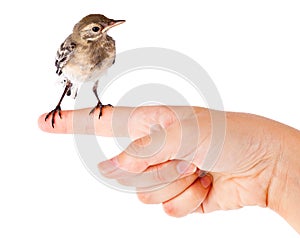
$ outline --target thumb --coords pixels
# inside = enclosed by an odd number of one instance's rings
[[[111,159],[100,163],[98,167],[101,173],[105,176],[114,177],[118,177],[126,171],[128,173],[139,173],[145,171],[148,167],[165,162],[169,160],[176,159],[188,160],[192,161],[195,154],[195,143],[199,142],[192,137],[197,137],[198,135],[194,128],[184,126],[184,122],[173,124],[166,129],[155,130],[150,134],[133,141],[123,152]]]

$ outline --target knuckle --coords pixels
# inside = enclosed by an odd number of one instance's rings
[[[137,146],[138,147],[144,147],[148,146],[151,142],[151,138],[150,135],[148,135],[143,137],[142,137],[135,140],[133,144]]]
[[[145,149],[151,142],[151,138],[150,136],[146,136],[137,139],[132,143],[130,145],[127,149],[127,153],[138,157],[143,156]]]
[[[152,172],[153,180],[159,183],[165,183],[169,182],[168,179],[168,177],[166,173],[164,173],[164,171],[159,167],[161,166],[156,166],[155,169],[152,170]]]
[[[159,106],[155,112],[155,115],[156,121],[160,122],[161,125],[165,128],[166,128],[170,125],[175,121],[177,120],[176,114],[175,113],[170,107],[166,106]]]

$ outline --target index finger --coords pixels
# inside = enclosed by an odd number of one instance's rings
[[[172,107],[164,106],[144,106],[140,107],[105,107],[103,110],[103,114],[99,120],[97,111],[90,115],[91,108],[87,108],[78,110],[72,110],[62,111],[62,118],[56,115],[54,128],[52,128],[51,121],[49,119],[45,121],[46,114],[41,115],[38,120],[38,124],[41,130],[51,133],[76,134],[94,134],[102,136],[127,137],[138,138],[150,134],[150,130],[158,126],[166,128],[173,123],[178,120],[184,119],[184,117],[188,116],[192,113],[195,113],[195,108],[187,106]],[[206,110],[204,109],[198,108],[197,110]]]

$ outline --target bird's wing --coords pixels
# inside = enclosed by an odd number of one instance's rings
[[[57,52],[55,62],[56,70],[57,68],[56,72],[59,76],[62,74],[62,70],[63,68],[71,58],[73,54],[76,47],[76,45],[72,40],[71,36],[69,36],[61,45]]]

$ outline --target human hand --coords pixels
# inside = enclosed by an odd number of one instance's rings
[[[176,177],[180,177],[179,173],[171,178],[165,178],[169,173],[161,170],[156,176],[161,184],[170,183],[170,188],[166,187],[162,190],[141,192],[139,196],[145,203],[164,203],[165,210],[172,216],[182,216],[194,211],[207,212],[218,210],[234,209],[249,205],[267,206],[270,202],[268,194],[272,176],[277,160],[281,154],[281,135],[280,130],[282,126],[278,123],[268,119],[253,115],[240,113],[226,113],[226,134],[224,138],[218,138],[224,142],[217,161],[212,168],[203,168],[204,162],[211,148],[216,147],[212,142],[212,128],[217,126],[213,125],[211,119],[211,111],[201,108],[195,108],[193,113],[183,111],[188,108],[173,108],[168,112],[164,112],[172,123],[162,124],[165,130],[156,131],[134,141],[124,152],[110,160],[103,162],[99,165],[100,171],[109,178],[117,179],[120,183],[130,186],[136,186],[140,191],[142,187],[149,187],[143,185],[146,181],[136,174],[145,171],[150,167],[153,171],[153,166],[175,159],[189,161],[201,169],[209,170],[214,179],[213,185],[207,197],[198,180],[192,184],[186,184],[177,194],[173,194],[173,182],[178,183]],[[145,118],[150,111],[146,110],[143,116],[139,114],[139,118]],[[197,201],[188,200],[183,198],[188,196],[192,197]],[[157,143],[164,146],[158,150]],[[182,134],[186,134],[184,140],[182,138]],[[173,197],[167,196],[171,192]],[[198,120],[195,124],[195,115]],[[181,201],[185,201],[185,207]],[[176,115],[173,119],[171,115]],[[191,206],[186,210],[186,206]],[[138,123],[134,126],[139,127]]]
[[[206,168],[206,163],[208,153],[215,145],[212,140],[213,128],[217,126],[211,120],[212,111],[202,108],[178,107],[157,107],[123,108],[106,108],[103,117],[99,120],[95,117],[88,116],[89,109],[63,112],[63,118],[53,130],[51,125],[44,121],[42,115],[39,121],[40,126],[44,131],[62,133],[93,133],[104,136],[128,136],[136,140],[123,152],[112,159],[99,163],[99,169],[103,175],[117,180],[123,184],[136,187],[140,192],[140,198],[146,203],[164,203],[167,212],[174,216],[182,216],[194,211],[209,212],[216,210],[234,209],[249,205],[270,206],[273,210],[278,205],[279,185],[278,179],[284,172],[278,172],[278,164],[285,156],[286,135],[295,134],[296,130],[282,124],[269,119],[249,114],[228,112],[224,114],[226,119],[226,133],[222,141],[222,146],[216,162],[212,168]],[[208,188],[202,185],[203,180],[197,176],[196,167],[200,169],[209,169],[210,175],[203,177],[207,179]],[[179,173],[177,169],[180,161],[190,162],[191,166],[186,166],[186,174]],[[77,126],[73,127],[72,119],[74,115],[81,122]],[[182,141],[182,134],[184,135],[191,140]],[[209,181],[213,176],[213,184],[210,188]],[[155,189],[158,185],[161,189]]]

